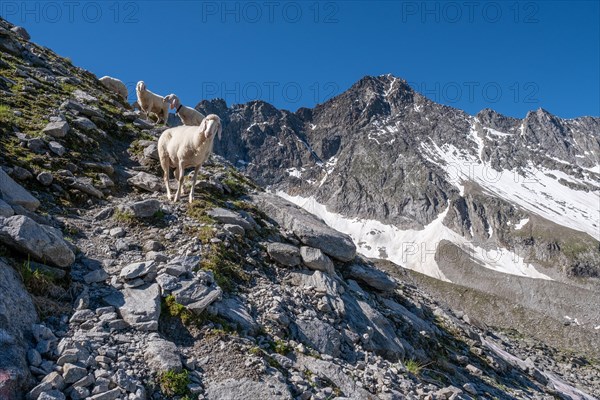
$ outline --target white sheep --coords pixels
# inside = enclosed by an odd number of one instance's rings
[[[202,120],[199,126],[181,126],[168,129],[163,132],[158,141],[158,150],[161,166],[163,170],[168,199],[171,200],[171,191],[169,185],[169,173],[171,168],[175,168],[175,177],[178,181],[178,188],[174,200],[176,203],[183,192],[184,169],[187,167],[195,167],[194,171],[191,190],[189,196],[189,203],[193,201],[195,185],[199,168],[208,158],[213,148],[214,139],[217,134],[221,139],[222,127],[220,118],[216,114],[211,114]]]
[[[126,85],[119,79],[108,76],[104,76],[98,80],[106,87],[115,93],[120,96],[126,101],[128,97],[128,91]]]
[[[148,90],[147,90],[145,82],[139,81],[136,86],[137,101],[141,109],[147,115],[154,114],[158,117],[157,123],[162,122],[166,124],[168,119],[168,104],[164,102],[164,98]]]
[[[182,105],[178,97],[174,94],[170,94],[165,97],[164,101],[169,104],[171,109],[175,109],[177,114],[180,118],[184,125],[191,126],[199,126],[202,121],[205,117],[203,114],[192,108]]]

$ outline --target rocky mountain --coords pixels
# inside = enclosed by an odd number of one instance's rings
[[[600,317],[597,293],[600,270],[600,117],[586,117],[564,120],[542,109],[528,113],[524,120],[507,117],[487,108],[473,117],[460,110],[435,103],[411,89],[405,81],[390,75],[363,78],[342,94],[318,106],[291,113],[258,101],[229,107],[221,100],[201,101],[196,109],[221,115],[226,124],[224,140],[216,145],[216,150],[257,182],[324,219],[329,225],[351,236],[363,256],[389,261],[418,273],[414,276],[436,296],[451,290],[449,304],[479,317],[488,325],[521,326],[539,339],[557,345],[598,355]],[[492,304],[523,307],[523,315],[506,317],[455,298],[466,290]],[[427,279],[422,275],[437,278],[438,282]]]
[[[0,399],[131,399],[513,399],[592,399],[600,394],[600,368],[592,353],[575,353],[539,342],[524,330],[512,331],[490,327],[455,306],[449,307],[424,291],[436,287],[424,277],[380,260],[374,262],[356,253],[365,246],[307,211],[259,186],[270,181],[291,192],[290,176],[300,173],[298,193],[315,185],[304,181],[302,168],[316,176],[319,165],[332,168],[326,179],[338,179],[331,158],[346,146],[341,134],[316,146],[308,135],[301,135],[303,123],[319,115],[315,110],[290,114],[258,102],[228,110],[222,102],[202,103],[207,108],[222,115],[227,127],[219,152],[228,144],[239,153],[247,173],[242,173],[223,157],[216,156],[203,168],[193,204],[167,202],[157,161],[156,142],[165,127],[155,125],[102,85],[92,73],[76,67],[50,50],[34,44],[24,30],[0,19],[0,252]],[[458,193],[440,172],[426,185],[437,207]],[[427,225],[439,218],[423,209],[418,220],[404,216],[398,223]],[[337,122],[353,120],[359,111],[352,111]],[[386,112],[384,102],[368,112]],[[439,268],[455,283],[451,268]],[[435,169],[433,160],[423,168]],[[290,167],[285,154],[295,159]],[[578,296],[585,293],[582,280]],[[470,204],[478,204],[474,193]]]

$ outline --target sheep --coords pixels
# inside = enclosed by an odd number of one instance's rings
[[[98,79],[102,84],[113,92],[122,97],[123,100],[127,100],[128,96],[128,92],[127,88],[123,82],[118,79],[109,76],[105,76]]]
[[[157,123],[162,122],[166,124],[168,119],[168,104],[165,102],[163,97],[147,90],[146,85],[144,81],[139,81],[136,86],[137,101],[140,106],[141,110],[149,116],[152,113],[158,117]]]
[[[169,104],[171,109],[175,109],[177,114],[180,118],[184,125],[191,126],[199,126],[202,121],[205,117],[203,114],[192,108],[182,105],[178,97],[174,94],[170,94],[165,97],[164,101]]]
[[[213,148],[214,139],[216,135],[221,139],[222,127],[220,118],[216,114],[211,114],[202,120],[199,126],[181,126],[167,129],[161,135],[158,142],[158,150],[160,163],[164,173],[164,180],[168,199],[171,200],[171,191],[169,185],[169,174],[171,167],[175,168],[175,177],[178,181],[178,188],[174,199],[174,203],[178,201],[183,192],[184,169],[187,167],[195,167],[194,171],[191,190],[189,196],[189,203],[193,201],[195,185],[199,168],[208,158]]]

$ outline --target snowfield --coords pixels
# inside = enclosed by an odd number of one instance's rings
[[[471,255],[469,258],[484,267],[499,272],[526,277],[541,279],[552,279],[537,271],[531,264],[525,263],[523,258],[507,249],[499,248],[485,248],[477,245],[445,226],[442,222],[448,210],[442,213],[433,221],[421,230],[401,230],[394,226],[384,224],[375,220],[353,219],[347,218],[339,214],[328,211],[324,205],[319,203],[312,197],[291,196],[282,191],[277,191],[277,195],[292,202],[324,220],[328,225],[339,231],[350,235],[357,247],[359,253],[367,257],[386,259],[396,264],[441,280],[449,281],[440,269],[435,257],[437,251],[440,257],[447,257],[449,261],[460,261],[460,257],[467,257],[458,254],[449,247],[444,246],[443,241],[445,240],[455,244]]]

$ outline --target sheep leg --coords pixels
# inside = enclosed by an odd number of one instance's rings
[[[168,200],[170,201],[172,197],[169,182],[169,177],[170,165],[169,160],[161,159],[161,166],[163,170],[164,183],[165,183],[167,195]]]
[[[178,202],[181,195],[183,195],[183,189],[184,173],[184,169],[183,162],[182,164],[180,161],[178,169],[177,167],[178,173],[178,189],[176,193],[174,201]]]
[[[197,178],[198,170],[199,172],[200,165],[199,165],[195,167],[195,168],[192,180],[192,184],[189,197],[189,203],[191,203],[193,202],[195,187],[196,182]]]

